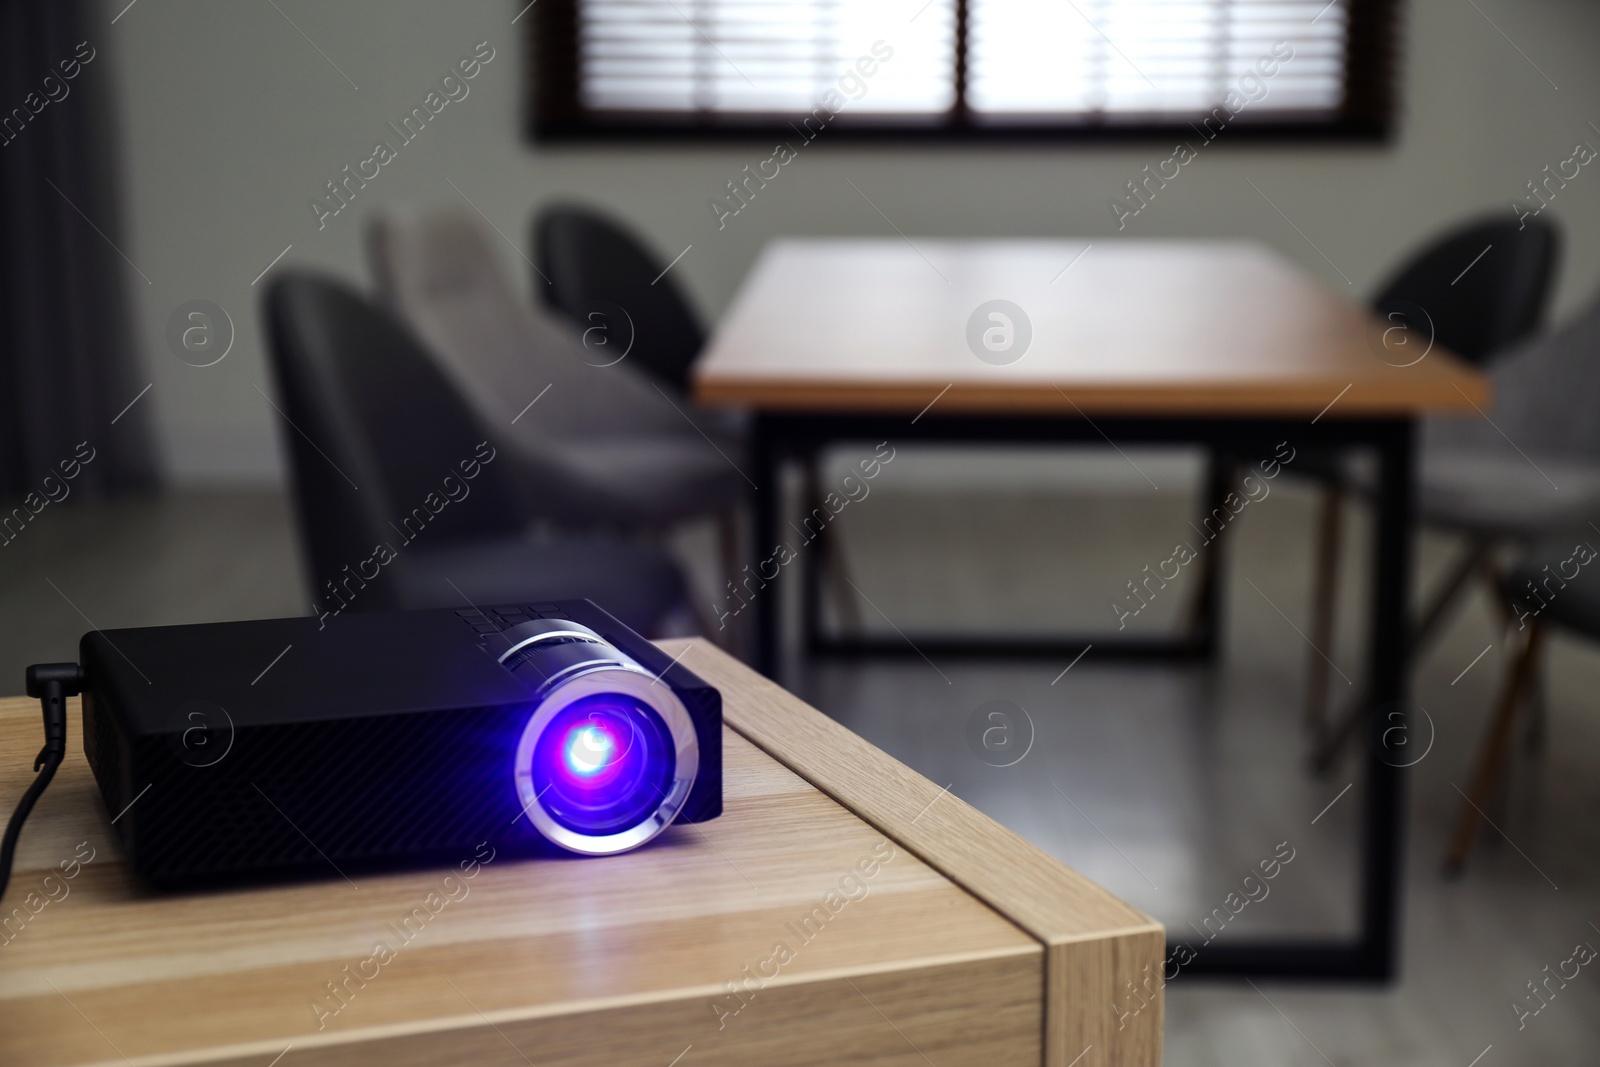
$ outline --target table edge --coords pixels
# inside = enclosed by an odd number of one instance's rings
[[[1329,419],[1368,417],[1404,418],[1432,414],[1466,414],[1479,411],[1493,401],[1488,378],[1476,373],[1454,375],[1437,384],[1454,386],[1404,395],[1355,390],[1343,396],[1339,384],[1312,382],[1278,388],[1205,382],[1167,382],[1155,387],[1125,383],[1073,387],[1069,394],[1049,383],[1010,384],[864,381],[850,383],[695,373],[692,390],[693,403],[708,408],[745,408],[774,413],[917,415],[927,409],[930,417],[961,415],[1180,417],[1215,418],[1238,417],[1312,418],[1338,402]]]
[[[701,637],[656,642],[659,648],[715,686],[734,680],[744,688],[739,701],[724,703],[724,720],[734,731],[950,881],[1041,942],[1046,948],[1044,1063],[1050,1067],[1067,1067],[1088,1043],[1102,1048],[1103,1063],[1124,1067],[1154,1067],[1160,1063],[1164,992],[1158,983],[1150,1010],[1125,1027],[1113,1005],[1124,984],[1164,971],[1165,925],[1120,899],[839,724]],[[1091,910],[1105,917],[1092,922]]]

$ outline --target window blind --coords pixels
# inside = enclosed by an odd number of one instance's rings
[[[987,114],[1114,113],[1152,114],[1183,118],[1204,114],[1234,94],[1255,111],[1335,112],[1342,102],[1347,21],[1344,7],[1319,0],[1114,0],[972,0],[968,46],[971,108]]]
[[[955,7],[953,0],[935,0],[912,20],[905,2],[886,3],[881,0],[580,0],[578,27],[580,97],[583,107],[596,111],[689,111],[734,114],[792,114],[808,112],[831,89],[871,111],[945,113],[954,103]],[[871,58],[872,75],[863,75],[855,66],[862,55]]]
[[[840,119],[833,129],[952,131],[1177,128],[1226,106],[1239,125],[1374,130],[1386,128],[1391,108],[1392,0],[544,0],[537,7],[534,77],[536,126],[568,130],[724,129],[738,131],[770,130],[824,102]]]

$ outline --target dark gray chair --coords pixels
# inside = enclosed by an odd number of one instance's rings
[[[1508,770],[1514,728],[1520,710],[1529,703],[1541,669],[1541,656],[1547,631],[1554,627],[1600,642],[1600,548],[1600,529],[1594,528],[1538,543],[1506,575],[1502,591],[1523,640],[1504,682],[1482,742],[1469,792],[1464,795],[1458,822],[1444,861],[1446,874],[1462,874],[1485,812]]]
[[[559,204],[542,210],[534,222],[533,245],[543,280],[536,288],[543,303],[583,328],[592,306],[602,302],[626,308],[637,326],[633,361],[681,394],[688,392],[690,369],[705,340],[704,331],[689,302],[642,241],[611,217],[579,205]]]
[[[1547,223],[1494,217],[1456,227],[1414,256],[1381,288],[1371,305],[1387,326],[1405,326],[1412,345],[1437,344],[1477,366],[1488,367],[1533,333],[1542,315],[1553,278],[1558,242],[1556,231]],[[1531,473],[1525,462],[1509,463],[1512,449],[1479,447],[1503,440],[1484,417],[1473,415],[1465,442],[1453,445],[1439,420],[1424,421],[1417,476],[1417,513],[1421,523],[1463,536],[1468,544],[1464,556],[1427,600],[1410,633],[1410,650],[1415,656],[1439,627],[1474,573],[1493,577],[1487,565],[1495,548],[1509,540],[1522,542],[1551,528],[1571,499],[1542,501],[1521,475]],[[1319,746],[1313,761],[1320,768],[1329,767],[1361,714],[1354,708],[1331,733],[1326,724],[1329,664],[1319,651],[1332,644],[1345,491],[1367,491],[1373,479],[1361,466],[1331,461],[1323,462],[1325,487],[1317,525],[1306,717]],[[1502,383],[1497,383],[1494,419],[1503,411]],[[1513,392],[1522,387],[1514,371],[1508,384]]]
[[[542,209],[533,223],[532,245],[540,277],[534,283],[538,300],[582,331],[590,327],[595,308],[624,308],[633,325],[634,347],[628,358],[688,404],[692,365],[707,339],[699,318],[661,260],[623,223],[598,210],[578,204],[560,203]],[[849,568],[837,536],[831,533],[819,540],[818,547],[840,619],[849,628],[860,629],[860,607],[848,579]],[[701,417],[744,447],[745,422],[722,413],[707,413]],[[823,496],[817,462],[803,464],[804,492],[809,508],[820,505]],[[804,597],[804,626],[809,637],[820,626],[816,596]],[[737,575],[737,556],[727,557],[728,574]],[[816,572],[808,572],[808,584],[815,589]]]
[[[1431,322],[1432,341],[1475,365],[1485,366],[1514,343],[1532,335],[1538,327],[1555,273],[1559,239],[1553,225],[1536,219],[1518,220],[1499,214],[1455,226],[1420,249],[1381,287],[1372,301],[1373,310],[1388,323],[1408,322],[1413,329],[1426,329]],[[1414,322],[1416,308],[1425,310],[1428,322]]]
[[[643,633],[656,633],[684,604],[684,582],[671,558],[651,547],[605,538],[532,540],[510,464],[418,341],[387,313],[338,280],[298,271],[280,271],[263,298],[269,349],[278,387],[298,516],[317,611],[456,607],[588,597]]]

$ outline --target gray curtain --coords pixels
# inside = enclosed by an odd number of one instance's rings
[[[149,381],[138,366],[130,330],[126,285],[145,283],[110,242],[120,244],[110,104],[109,16],[95,0],[0,0],[0,500],[45,492],[44,479],[75,468],[70,500],[154,486],[155,467],[148,418],[150,395],[117,418]],[[93,451],[93,461],[83,464],[82,441]]]

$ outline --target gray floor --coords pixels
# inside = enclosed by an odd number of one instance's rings
[[[1228,577],[1227,649],[1222,671],[1082,661],[1009,665],[905,661],[794,667],[788,681],[831,715],[1163,921],[1176,934],[1204,922],[1256,864],[1286,844],[1295,854],[1263,898],[1233,918],[1216,942],[1275,934],[1348,931],[1354,922],[1352,861],[1361,791],[1349,764],[1322,780],[1305,772],[1301,702],[1311,509],[1310,495],[1280,478],[1271,495],[1240,514]],[[1168,987],[1168,1064],[1588,1064],[1600,1060],[1600,976],[1586,968],[1520,1028],[1514,1002],[1535,1006],[1526,984],[1554,972],[1580,941],[1600,946],[1600,826],[1600,729],[1590,696],[1600,685],[1600,651],[1559,638],[1550,661],[1548,744],[1520,753],[1501,826],[1510,841],[1488,835],[1463,882],[1443,882],[1436,865],[1506,653],[1486,599],[1471,602],[1418,669],[1413,695],[1434,726],[1412,778],[1403,978],[1388,989],[1180,979]],[[867,627],[1008,626],[1038,630],[1115,626],[1107,601],[1146,565],[1165,559],[1191,516],[1192,464],[1138,456],[1139,477],[1099,461],[1072,466],[1015,457],[962,463],[906,454],[837,519]],[[68,657],[86,628],[297,614],[305,609],[286,502],[275,492],[189,492],[153,499],[48,512],[0,552],[0,675],[19,691],[25,663]],[[993,767],[979,758],[972,719],[1003,708],[1020,744],[1031,724],[1032,745],[1013,767]],[[1352,549],[1342,631],[1328,658],[1354,683],[1361,672],[1360,553]],[[1150,633],[1170,624],[1184,603],[1191,566],[1129,626]],[[698,531],[682,543],[700,583],[712,588],[711,538]],[[1448,561],[1448,543],[1425,539],[1419,562],[1426,576]]]
[[[309,611],[292,534],[287,500],[277,492],[258,491],[192,492],[79,506],[50,506],[0,550],[0,693],[20,692],[27,663],[75,658],[78,638],[89,629],[301,615]]]

